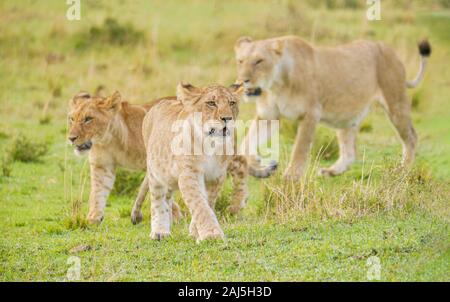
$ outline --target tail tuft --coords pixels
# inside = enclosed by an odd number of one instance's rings
[[[431,54],[431,46],[428,40],[423,40],[418,44],[420,55],[424,57],[429,57]]]

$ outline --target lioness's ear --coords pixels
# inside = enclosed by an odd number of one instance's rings
[[[241,97],[244,90],[244,88],[242,82],[237,82],[231,85],[230,84],[230,89],[233,94],[238,98],[240,98]]]
[[[84,91],[81,91],[75,95],[70,101],[70,106],[74,106],[83,101],[89,100],[91,97],[89,93]]]
[[[253,42],[252,41],[252,38],[245,36],[243,37],[241,37],[236,41],[234,49],[237,50],[244,44]]]
[[[122,100],[121,95],[118,91],[115,91],[112,95],[100,101],[99,105],[102,107],[112,111],[118,111],[121,107]]]
[[[271,48],[277,55],[281,56],[283,54],[284,46],[284,41],[280,40],[276,40],[271,43]]]
[[[186,105],[190,101],[195,98],[199,96],[200,92],[200,89],[188,83],[186,83],[180,82],[177,86],[177,99],[183,103],[183,105]]]

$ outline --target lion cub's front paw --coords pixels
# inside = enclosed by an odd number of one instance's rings
[[[151,239],[160,241],[165,238],[170,236],[170,232],[164,232],[152,231],[150,235],[150,237]]]

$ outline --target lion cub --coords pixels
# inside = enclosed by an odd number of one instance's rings
[[[190,224],[190,233],[198,242],[207,239],[223,239],[224,235],[214,212],[214,204],[226,176],[227,168],[235,157],[235,137],[233,125],[238,113],[238,103],[243,89],[238,84],[229,89],[222,86],[209,86],[205,88],[197,88],[189,84],[179,84],[177,88],[177,98],[164,100],[153,106],[145,116],[143,124],[143,136],[147,154],[147,178],[152,198],[151,205],[151,239],[159,239],[170,235],[172,194],[178,188],[193,217]],[[180,149],[180,142],[185,147]],[[182,129],[177,132],[173,129]]]
[[[91,189],[89,199],[89,211],[87,219],[90,224],[99,224],[103,219],[106,202],[114,183],[117,167],[121,167],[136,170],[145,170],[145,150],[141,132],[144,116],[153,103],[142,105],[132,105],[123,101],[119,91],[108,97],[92,96],[88,93],[82,92],[73,97],[69,106],[69,132],[68,139],[75,148],[75,153],[79,155],[89,154],[89,158],[91,182]],[[178,218],[182,216],[177,204],[173,203],[173,215]],[[145,199],[145,194],[141,195],[137,198]]]

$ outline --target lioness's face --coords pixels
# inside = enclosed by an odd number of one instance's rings
[[[120,94],[116,93],[109,97],[92,97],[87,93],[79,93],[70,101],[70,110],[68,115],[69,125],[69,131],[68,140],[75,148],[75,153],[80,155],[88,152],[94,143],[102,139],[105,135],[109,124],[113,118],[117,111],[121,101]]]
[[[238,105],[242,91],[242,85],[234,85],[230,88],[216,85],[203,88],[197,88],[189,84],[179,84],[177,88],[177,97],[183,104],[187,112],[194,113],[201,113],[201,128],[204,136],[211,137],[226,138],[232,136],[234,124],[238,114]]]
[[[245,89],[245,93],[248,97],[261,95],[264,89],[270,88],[276,76],[276,71],[282,52],[282,47],[281,42],[266,40],[253,42],[249,37],[243,37],[236,42],[235,51],[238,75],[237,79],[244,84]]]

